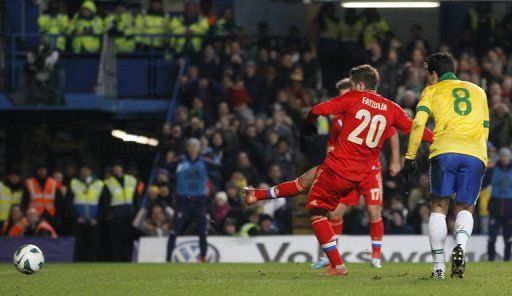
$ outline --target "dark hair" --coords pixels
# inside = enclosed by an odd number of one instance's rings
[[[336,83],[336,88],[338,91],[344,89],[349,89],[351,87],[350,83],[350,79],[348,78],[344,78]]]
[[[352,68],[349,73],[351,81],[355,82],[356,84],[361,82],[365,84],[366,88],[372,90],[376,90],[379,83],[379,74],[376,69],[369,65],[365,64]]]
[[[455,72],[455,66],[454,59],[452,55],[448,53],[434,53],[426,58],[427,70],[430,74],[434,72],[440,77],[446,73],[451,72]]]

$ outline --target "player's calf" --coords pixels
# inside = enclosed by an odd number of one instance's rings
[[[306,191],[306,188],[303,184],[300,178],[298,178],[292,181],[282,183],[267,189],[256,189],[248,187],[244,187],[242,190],[242,195],[248,205],[254,204],[260,200],[265,200],[286,197],[292,197],[297,195]]]

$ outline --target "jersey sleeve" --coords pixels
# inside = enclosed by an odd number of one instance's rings
[[[432,143],[433,136],[432,132],[425,128],[426,124],[431,113],[431,97],[430,92],[427,87],[422,94],[422,98],[419,103],[417,107],[417,112],[412,125],[409,141],[405,158],[408,159],[414,159],[416,156],[422,138],[429,137],[430,143]]]
[[[419,102],[416,109],[417,112],[424,112],[428,114],[430,117],[431,112],[432,98],[431,90],[428,87],[423,90],[420,101]]]
[[[350,98],[354,97],[352,96],[351,92],[343,95],[324,102],[318,104],[313,107],[309,113],[306,121],[309,123],[313,122],[318,116],[334,115],[342,114],[348,109]]]
[[[408,134],[412,131],[413,127],[413,122],[405,112],[402,108],[395,104],[394,106],[395,110],[395,117],[394,126],[404,134]],[[425,131],[419,134],[419,142],[424,141],[428,143],[433,143],[433,134],[431,130],[425,127],[426,122],[429,116],[425,112],[421,112],[426,116],[422,131]],[[421,114],[418,118],[418,112],[414,120],[418,119],[419,120],[423,120]]]

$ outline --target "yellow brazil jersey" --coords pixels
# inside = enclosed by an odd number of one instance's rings
[[[430,148],[430,158],[446,153],[459,153],[473,156],[478,158],[487,164],[487,144],[489,129],[489,115],[487,99],[485,92],[478,86],[470,82],[460,80],[452,73],[446,73],[441,77],[439,82],[425,88],[417,108],[417,113],[424,111],[433,118],[435,124],[434,133],[434,141]]]

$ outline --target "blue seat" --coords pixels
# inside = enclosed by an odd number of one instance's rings
[[[155,97],[164,97],[171,98],[173,89],[177,78],[178,70],[178,65],[174,62],[159,61],[156,65],[155,70]]]
[[[117,75],[118,79],[117,84],[119,97],[146,97],[149,93],[148,83],[149,77],[147,60],[142,59],[124,58],[117,58]]]
[[[85,57],[81,56],[73,57],[69,56],[60,60],[60,62],[64,70],[65,92],[68,93],[93,93],[97,81],[99,66],[99,57]]]

